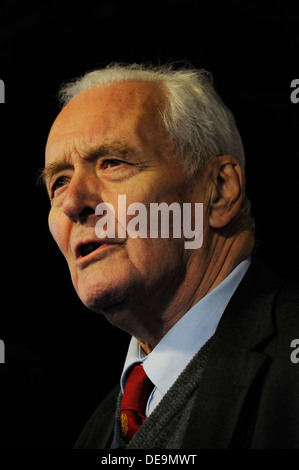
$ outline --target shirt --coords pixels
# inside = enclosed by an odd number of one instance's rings
[[[151,352],[147,356],[140,346],[136,338],[132,336],[129,346],[120,382],[122,393],[124,390],[131,366],[137,363],[142,363],[146,374],[154,385],[153,390],[148,400],[145,414],[147,418],[194,356],[207,341],[212,337],[215,332],[222,315],[228,303],[249,267],[251,260],[250,256],[243,261],[217,286],[192,307],[166,334]]]

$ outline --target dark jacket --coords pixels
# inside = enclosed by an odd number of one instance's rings
[[[269,271],[258,259],[254,259],[251,265],[225,310],[212,341],[206,366],[199,386],[189,422],[180,448],[187,449],[210,449],[233,448],[268,449],[299,448],[299,364],[291,361],[291,341],[299,337],[299,290],[296,284],[286,283]],[[75,448],[107,448],[110,444],[113,431],[119,387],[117,386],[101,404],[90,419],[75,445]]]

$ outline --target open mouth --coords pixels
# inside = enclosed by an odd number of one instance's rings
[[[99,250],[104,250],[104,249],[112,246],[116,244],[107,240],[100,240],[98,241],[92,241],[84,243],[79,243],[75,249],[75,255],[77,260],[79,261],[80,259],[87,258],[87,256]]]
[[[101,243],[91,242],[80,246],[78,255],[82,257],[84,257],[86,256],[97,249],[102,245]]]

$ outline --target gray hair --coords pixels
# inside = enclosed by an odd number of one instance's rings
[[[165,106],[160,111],[163,124],[176,146],[179,156],[184,162],[187,173],[192,175],[202,168],[213,157],[229,154],[238,159],[244,175],[245,159],[242,141],[233,115],[214,89],[212,75],[204,69],[194,69],[190,67],[177,69],[170,65],[154,66],[139,64],[126,64],[114,63],[103,68],[89,72],[69,83],[63,84],[59,92],[59,99],[62,106],[66,105],[73,97],[82,91],[94,85],[102,85],[129,80],[139,80],[153,82],[159,84],[165,95]],[[243,214],[250,215],[250,202],[246,197],[242,209]]]
[[[90,72],[72,82],[62,85],[59,94],[60,102],[64,106],[78,93],[92,86],[128,80],[141,80],[153,82],[163,85],[167,95],[165,108],[161,110],[162,120],[166,129],[176,144],[180,156],[185,162],[188,172],[193,173],[212,158],[221,155],[228,154],[232,155],[237,159],[244,171],[245,159],[242,142],[232,114],[215,91],[213,87],[211,74],[202,69],[198,70],[188,68],[175,70],[170,66],[151,67],[139,64],[125,65],[113,63],[105,68]]]

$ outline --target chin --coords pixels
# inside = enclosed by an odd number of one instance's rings
[[[83,301],[83,299],[81,299],[87,308],[94,312],[105,316],[106,320],[111,324],[116,327],[130,334],[134,334],[134,327],[132,330],[132,316],[129,308],[128,307],[128,297],[124,295],[123,296],[119,290],[117,292],[113,291],[105,292],[100,295],[88,298]]]
[[[115,284],[109,283],[109,285],[99,285],[98,283],[94,286],[79,285],[76,290],[79,297],[85,306],[89,309],[98,313],[104,313],[108,310],[112,308],[116,308],[116,306],[122,304],[125,300],[127,296],[126,294],[127,286],[122,286],[121,288],[121,283]]]

